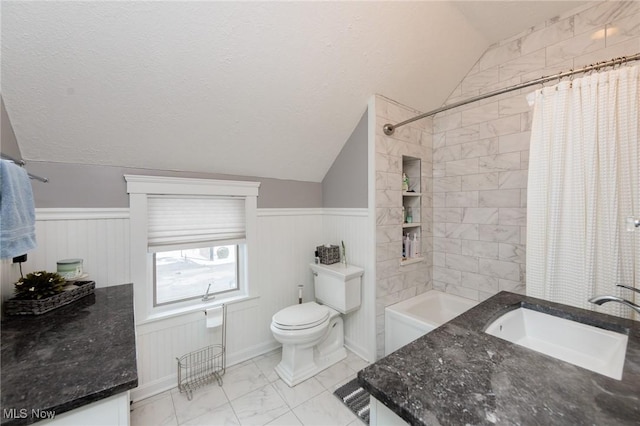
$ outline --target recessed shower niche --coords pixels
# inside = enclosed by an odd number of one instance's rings
[[[422,213],[421,209],[422,205],[421,178],[421,159],[408,156],[402,156],[402,208],[403,212],[402,217],[402,253],[400,261],[401,266],[422,261],[423,259],[421,247],[422,228],[421,221]]]

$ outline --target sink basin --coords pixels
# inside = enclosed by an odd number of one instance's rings
[[[520,307],[503,315],[493,322],[484,331],[489,334],[527,348],[575,365],[618,380],[622,379],[622,374],[627,346],[628,336],[624,334],[584,324],[526,308]]]

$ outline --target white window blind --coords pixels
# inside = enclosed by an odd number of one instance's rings
[[[150,252],[164,251],[185,248],[193,248],[219,245],[223,242],[242,242],[245,238],[245,197],[196,196],[184,195],[148,195],[148,247]]]

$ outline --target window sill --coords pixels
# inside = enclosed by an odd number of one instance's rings
[[[156,312],[149,315],[143,320],[137,322],[136,325],[139,326],[146,325],[162,321],[183,317],[188,315],[205,311],[209,309],[224,305],[227,305],[229,311],[236,310],[228,306],[250,301],[255,300],[257,305],[258,295],[240,295],[238,296],[217,300],[216,299],[205,302],[201,302],[187,307],[173,309],[160,312]]]

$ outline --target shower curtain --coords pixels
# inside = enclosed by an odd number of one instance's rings
[[[615,295],[640,304],[640,295],[630,290],[615,287],[618,283],[640,288],[640,227],[633,232],[626,231],[626,217],[640,218],[639,152],[640,92],[640,67],[634,66],[598,73],[538,90],[528,96],[534,104],[531,138],[527,209],[526,285],[527,295],[629,318],[635,315],[631,309],[614,301],[597,307],[587,301],[591,296],[604,294]]]

